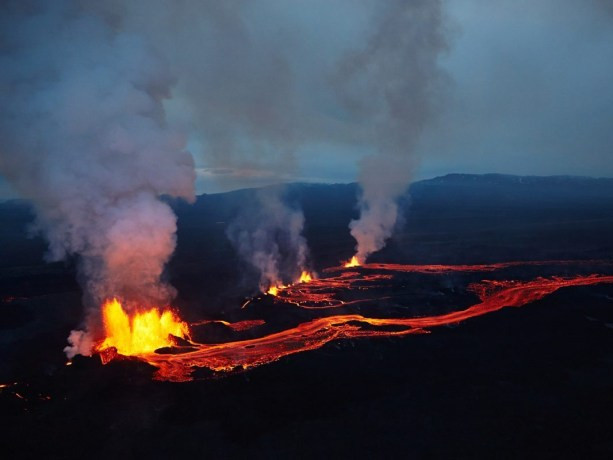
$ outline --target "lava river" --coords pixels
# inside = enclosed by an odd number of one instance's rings
[[[613,275],[603,274],[589,274],[542,277],[526,280],[485,280],[468,285],[468,290],[479,300],[469,307],[436,315],[413,317],[371,317],[356,313],[346,313],[347,308],[359,303],[366,303],[376,307],[382,297],[367,297],[351,301],[339,300],[339,293],[360,290],[368,292],[400,273],[436,274],[461,272],[466,273],[491,272],[521,265],[533,266],[550,265],[560,266],[582,264],[578,262],[551,261],[547,262],[525,262],[485,265],[413,265],[369,264],[354,268],[336,267],[325,271],[324,277],[284,287],[274,298],[274,304],[282,307],[324,311],[311,313],[325,313],[325,316],[316,317],[289,328],[252,339],[213,344],[202,344],[187,340],[188,345],[171,353],[143,353],[136,356],[157,368],[155,379],[181,381],[192,380],[194,368],[206,368],[216,372],[243,370],[275,361],[285,356],[319,348],[331,341],[337,340],[368,337],[395,336],[424,333],[435,327],[454,324],[508,307],[520,307],[540,299],[562,288],[607,283],[613,283]],[[233,328],[231,323],[219,321],[235,330],[241,330],[265,323],[260,320],[242,322]],[[335,314],[334,308],[342,308],[343,314]],[[593,261],[588,264],[611,264]]]

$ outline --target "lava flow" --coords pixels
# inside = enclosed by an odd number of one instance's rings
[[[383,310],[382,317],[371,317],[355,312],[336,314],[312,318],[295,326],[260,337],[244,340],[213,344],[201,344],[190,341],[187,336],[187,326],[174,317],[175,324],[184,325],[170,332],[161,346],[172,347],[172,336],[184,337],[189,344],[188,350],[175,348],[176,353],[158,354],[152,347],[138,352],[133,348],[128,348],[129,354],[136,355],[158,369],[155,378],[163,380],[180,381],[191,380],[194,368],[205,368],[218,372],[246,369],[275,361],[287,355],[319,348],[333,340],[364,337],[397,336],[426,332],[430,328],[458,323],[465,320],[490,313],[506,307],[520,307],[545,297],[561,288],[609,283],[613,283],[613,275],[592,274],[560,277],[539,278],[528,280],[487,280],[470,284],[467,290],[477,296],[480,301],[466,308],[437,315],[414,317],[387,317],[391,312]],[[562,265],[582,262],[571,262],[557,261],[465,266],[363,265],[358,271],[336,268],[340,273],[325,278],[313,279],[307,283],[297,283],[284,287],[274,299],[274,303],[297,306],[309,310],[318,310],[322,308],[354,307],[359,303],[367,303],[369,307],[379,308],[380,301],[388,297],[372,296],[351,301],[339,300],[343,293],[354,293],[376,289],[400,273],[437,274],[443,272],[490,272],[520,265]],[[264,325],[264,320],[252,320],[247,326]],[[232,323],[216,321],[231,327]],[[246,330],[241,326],[234,331]]]
[[[279,282],[270,286],[266,293],[266,294],[274,296],[278,296],[281,291],[286,289],[296,284],[308,283],[313,281],[314,277],[309,271],[302,270],[300,276],[296,282],[288,285],[285,285]]]

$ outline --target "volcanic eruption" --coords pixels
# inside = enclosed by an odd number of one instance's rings
[[[203,368],[220,373],[241,371],[276,361],[288,355],[317,349],[334,340],[424,334],[437,327],[452,325],[508,307],[521,307],[529,304],[563,288],[613,283],[613,274],[554,275],[523,280],[501,279],[469,283],[465,289],[478,299],[467,307],[424,316],[412,316],[401,305],[405,292],[397,287],[407,276],[422,275],[435,277],[451,273],[488,275],[517,267],[539,267],[552,271],[598,267],[607,272],[611,272],[611,263],[604,261],[555,261],[517,262],[476,265],[430,265],[364,264],[358,273],[344,267],[330,267],[323,277],[281,287],[274,293],[275,305],[285,308],[296,308],[309,312],[310,318],[293,326],[248,339],[209,344],[196,343],[189,336],[189,328],[169,312],[162,313],[162,320],[166,314],[166,328],[151,328],[145,337],[139,338],[139,322],[148,320],[137,316],[131,324],[116,300],[106,305],[109,317],[104,323],[114,323],[110,328],[117,337],[110,338],[99,349],[105,362],[115,357],[116,353],[136,356],[157,368],[156,379],[175,381],[191,380],[196,369]],[[234,323],[216,320],[234,331],[242,331],[266,325],[265,320],[247,320]],[[174,347],[173,337],[181,337],[189,346],[184,350],[177,348],[177,352],[161,354],[153,352],[155,347]],[[115,347],[112,353],[103,353],[106,345]],[[192,325],[196,327],[212,322],[208,321]],[[381,303],[395,306],[382,308]],[[132,335],[121,335],[130,329]]]
[[[358,255],[353,255],[349,261],[345,262],[343,266],[346,268],[350,268],[360,266],[361,264],[357,256]]]
[[[297,281],[306,281],[310,275],[307,269],[308,263],[308,247],[302,232],[304,225],[304,216],[301,210],[292,208],[286,205],[274,189],[264,189],[257,194],[256,206],[248,209],[243,209],[241,214],[232,222],[227,231],[227,235],[236,248],[241,258],[252,265],[259,273],[259,290],[274,296],[289,283]]]
[[[37,211],[37,227],[49,241],[48,261],[76,258],[84,293],[84,302],[89,310],[84,330],[72,331],[66,351],[70,358],[77,353],[90,354],[94,339],[101,336],[100,306],[114,297],[120,298],[129,312],[169,301],[175,296],[174,289],[162,280],[164,267],[175,247],[176,216],[160,195],[193,199],[195,174],[193,160],[186,148],[186,135],[165,117],[164,101],[169,97],[174,78],[163,60],[147,40],[116,27],[107,15],[85,10],[73,2],[53,2],[9,10],[10,18],[2,29],[3,58],[11,62],[3,67],[0,85],[8,89],[0,124],[3,153],[0,157],[0,169],[22,196],[31,200]],[[43,34],[36,32],[42,28],[48,32]]]
[[[613,179],[613,129],[611,1],[356,0],[1,0],[0,5],[0,318],[0,458],[418,458],[613,458],[609,419],[613,408]]]
[[[426,125],[435,117],[446,78],[438,60],[449,45],[441,0],[396,0],[371,4],[367,21],[330,56],[297,63],[294,52],[269,46],[280,41],[253,10],[219,3],[160,2],[157,9],[145,12],[131,4],[63,1],[33,3],[31,9],[12,4],[0,36],[5,70],[0,77],[0,87],[8,89],[0,123],[0,134],[3,140],[0,170],[22,196],[32,201],[37,213],[36,227],[49,241],[48,261],[74,260],[82,287],[86,318],[69,336],[68,357],[96,352],[107,362],[120,355],[136,356],[158,368],[157,379],[190,380],[197,367],[222,372],[251,368],[340,339],[421,333],[511,306],[523,306],[561,288],[612,282],[608,273],[554,273],[556,268],[582,265],[550,260],[542,265],[552,271],[548,277],[488,279],[514,266],[541,266],[530,262],[463,265],[369,264],[368,257],[383,248],[401,219],[398,200],[406,191],[417,161],[417,144]],[[176,247],[177,218],[172,207],[176,198],[191,202],[195,197],[195,182],[205,170],[217,176],[260,177],[293,178],[310,153],[302,148],[308,143],[323,150],[358,143],[364,148],[353,155],[359,170],[358,216],[348,224],[356,245],[354,255],[339,267],[328,267],[316,274],[306,238],[306,218],[298,199],[287,195],[283,186],[254,189],[220,221],[244,278],[232,294],[242,302],[227,318],[221,310],[188,324],[171,305],[177,293],[167,280],[166,267]],[[478,276],[460,287],[475,303],[420,315],[412,314],[404,300],[419,285],[413,277],[450,274]],[[214,327],[230,329],[218,344],[197,339],[199,331]],[[188,146],[202,152],[198,169]],[[309,95],[316,89],[317,97],[296,97],[300,90]],[[305,51],[290,39],[291,51]],[[594,260],[586,265],[604,267]]]
[[[182,322],[171,310],[167,309],[161,311],[155,307],[142,312],[136,312],[130,317],[123,308],[120,302],[115,298],[104,303],[102,311],[105,334],[104,341],[97,346],[96,350],[103,351],[112,347],[119,353],[125,355],[135,355],[152,352],[159,348],[170,346],[174,344],[171,337],[187,338],[189,334],[189,329],[186,323]]]
[[[78,266],[88,312],[83,327],[70,333],[67,355],[89,354],[96,341],[103,339],[103,326],[110,324],[105,311],[117,298],[127,315],[132,333],[137,316],[149,311],[155,319],[155,306],[168,305],[177,293],[164,279],[164,269],[175,248],[176,218],[163,196],[193,200],[196,175],[195,161],[187,149],[188,136],[206,146],[209,167],[272,166],[278,172],[296,170],[296,150],[307,139],[338,138],[327,129],[315,127],[320,113],[306,110],[293,96],[294,85],[322,85],[319,75],[304,83],[297,78],[288,55],[271,52],[266,35],[252,41],[238,11],[206,5],[196,8],[166,5],[142,17],[142,11],[129,5],[96,5],[67,1],[32,4],[32,8],[9,7],[7,26],[2,32],[3,56],[8,64],[0,80],[1,87],[9,89],[0,125],[3,147],[0,170],[20,194],[33,202],[37,212],[37,227],[49,241],[48,260],[74,259]],[[431,96],[438,80],[437,55],[445,47],[440,2],[395,2],[376,8],[364,48],[347,47],[329,65],[334,87],[325,90],[331,101],[360,123],[378,120],[367,140],[377,151],[362,160],[360,218],[350,225],[358,244],[355,260],[361,264],[388,239],[398,216],[395,199],[408,185],[414,140],[431,113]],[[310,272],[302,211],[272,192],[261,192],[257,214],[243,209],[226,231],[241,258],[259,271],[259,291],[277,295]],[[210,34],[227,52],[210,54],[211,59],[193,59],[194,44],[201,41]],[[203,29],[195,26],[204,18],[222,19],[231,27]],[[172,18],[179,18],[191,25],[178,34]],[[246,138],[255,146],[245,154],[242,146]],[[252,76],[254,87],[246,86],[242,74]],[[163,313],[157,320],[155,328],[161,328]]]

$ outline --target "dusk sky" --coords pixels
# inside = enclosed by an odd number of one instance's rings
[[[230,2],[201,10],[199,36],[165,24],[156,10],[126,13],[126,29],[145,34],[156,30],[156,46],[178,56],[172,97],[164,102],[167,117],[186,127],[187,146],[197,166],[196,193],[221,191],[283,181],[350,182],[357,180],[359,159],[377,148],[366,134],[369,116],[354,117],[335,101],[335,70],[343,54],[362,48],[372,33],[370,24],[377,15],[377,2],[341,0],[280,1],[268,0],[253,2]],[[434,96],[435,109],[414,143],[415,180],[454,172],[541,175],[567,174],[613,177],[613,7],[607,0],[499,0],[450,0],[442,2],[446,48],[438,53],[441,81]],[[0,180],[0,197],[14,196],[5,180]],[[271,112],[250,114],[262,100]]]

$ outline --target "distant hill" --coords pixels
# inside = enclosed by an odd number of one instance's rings
[[[416,182],[409,187],[407,196],[414,204],[422,200],[456,205],[460,203],[471,206],[496,203],[519,204],[532,205],[550,203],[583,203],[593,201],[596,206],[613,203],[613,178],[594,178],[579,176],[521,176],[498,174],[450,174]],[[241,206],[255,202],[256,193],[279,192],[291,203],[299,204],[306,208],[317,207],[333,213],[345,211],[355,205],[355,198],[359,192],[357,183],[341,184],[290,183],[259,188],[242,189],[229,192],[198,195],[194,204],[170,198],[166,199],[179,214],[192,217],[199,216],[204,217],[208,220],[224,220],[233,216]],[[9,200],[0,203],[0,216],[10,220],[15,219],[31,218],[32,214],[27,201],[23,200]]]
[[[374,258],[422,261],[448,261],[452,252],[454,259],[497,260],[513,257],[513,249],[538,238],[542,240],[542,257],[571,257],[574,250],[594,256],[613,254],[613,179],[564,176],[537,177],[533,176],[450,174],[413,183],[400,203],[404,220],[386,249]],[[254,189],[244,189],[225,193],[200,195],[192,205],[181,200],[167,199],[178,215],[178,246],[173,263],[182,265],[191,259],[190,267],[201,266],[222,270],[223,263],[232,263],[233,250],[225,235],[227,225],[242,211],[258,208],[258,196],[279,193],[289,205],[303,210],[305,217],[305,234],[314,257],[322,267],[350,254],[355,243],[349,234],[348,223],[359,214],[356,208],[359,187],[355,184],[315,184],[295,183]],[[41,238],[29,239],[26,235],[34,214],[26,201],[12,200],[0,204],[0,267],[40,263],[45,244]]]
[[[613,206],[613,178],[594,178],[575,176],[519,176],[496,174],[475,175],[467,174],[451,174],[414,183],[409,190],[414,201],[422,199],[441,204],[475,206],[498,204],[529,206],[558,205],[565,206],[577,204],[600,207],[605,206]]]
[[[572,176],[519,176],[496,174],[475,175],[469,174],[450,174],[413,183],[402,201],[412,208],[423,206],[454,207],[459,205],[463,207],[520,206],[534,207],[555,205],[563,207],[581,204],[593,208],[613,207],[613,178],[595,178]],[[242,206],[255,204],[257,193],[280,192],[287,201],[303,208],[306,216],[316,220],[337,217],[347,218],[355,215],[354,210],[359,189],[357,184],[317,184],[293,183],[285,185],[270,186],[259,189],[243,189],[224,193],[199,195],[193,205],[177,200],[170,201],[178,214],[190,219],[204,219],[208,221],[225,221],[232,218]]]

